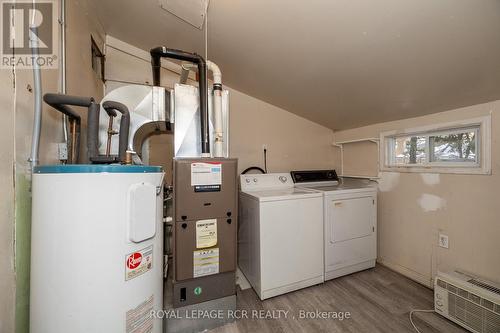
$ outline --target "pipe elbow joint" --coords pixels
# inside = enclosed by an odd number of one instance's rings
[[[115,110],[119,112],[125,117],[130,117],[130,114],[128,108],[123,104],[118,102],[112,101],[106,101],[102,103],[103,107],[108,113]]]

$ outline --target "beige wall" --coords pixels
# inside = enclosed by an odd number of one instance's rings
[[[89,96],[93,96],[98,102],[102,99],[104,91],[104,84],[97,76],[92,69],[91,54],[91,35],[101,50],[104,50],[104,42],[105,34],[102,25],[96,20],[95,13],[96,8],[92,7],[92,2],[87,0],[67,1],[67,75],[67,93],[72,95]],[[84,109],[80,109],[82,117],[82,128],[81,149],[80,158],[81,162],[86,162],[86,121],[87,111]]]
[[[383,263],[423,283],[428,284],[437,271],[455,268],[466,270],[492,280],[500,281],[500,244],[500,207],[499,203],[500,175],[500,101],[496,101],[417,118],[383,123],[335,133],[335,140],[340,141],[371,137],[378,137],[380,132],[434,124],[492,114],[492,175],[474,175],[405,173],[387,172],[380,172],[379,210],[378,260]],[[437,246],[438,235],[440,231],[448,235],[450,244],[449,249],[444,249]],[[428,201],[438,201],[440,208],[435,210],[429,209]],[[371,170],[361,170],[366,173]]]
[[[338,158],[342,159],[342,174],[345,176],[373,177],[377,177],[379,168],[378,159],[379,152],[377,143],[372,141],[361,141],[342,144],[342,155]]]
[[[0,140],[3,144],[0,153],[0,182],[2,190],[0,200],[0,289],[2,293],[0,300],[0,332],[28,332],[29,288],[29,258],[31,200],[30,189],[30,176],[28,160],[31,146],[31,134],[33,123],[33,75],[31,70],[17,68],[15,71],[4,69],[0,70],[0,101],[3,117],[0,123]],[[103,44],[103,34],[99,24],[89,15],[91,10],[86,0],[67,1],[67,63],[68,94],[91,95],[99,99],[103,92],[102,84],[96,78],[91,68],[90,33],[94,34],[96,40]],[[40,164],[58,163],[56,143],[62,142],[62,133],[61,114],[44,104],[40,149]],[[42,87],[43,93],[58,91],[58,70],[42,70]]]
[[[13,171],[15,150],[14,133],[15,119],[14,104],[12,96],[14,92],[12,72],[7,70],[0,70],[0,108],[2,115],[2,121],[0,121],[0,141],[2,145],[0,152],[0,196],[0,289],[2,292],[0,299],[0,332],[12,332],[14,328],[15,283],[14,260],[14,182]]]
[[[161,134],[149,137],[149,156],[148,160],[150,165],[159,165],[163,167],[166,172],[164,180],[165,184],[173,184],[172,181],[173,156],[174,152],[173,139],[173,134]]]
[[[334,167],[335,148],[331,145],[333,138],[333,132],[329,129],[238,91],[225,86],[230,92],[230,155],[239,159],[239,171],[251,166],[259,166],[263,168],[263,153],[262,146],[267,144],[268,166],[268,172],[283,172],[299,169],[330,168]],[[150,61],[129,55],[121,50],[106,46],[106,90],[110,91],[123,84],[123,81],[145,84],[152,81]],[[179,76],[174,72],[163,69],[162,74],[162,86],[171,87],[179,81]],[[130,45],[126,45],[127,53],[145,53]],[[160,145],[156,144],[150,147],[162,149]],[[224,78],[224,68],[222,70]]]

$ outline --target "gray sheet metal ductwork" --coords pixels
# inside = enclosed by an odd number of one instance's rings
[[[127,149],[132,155],[135,164],[142,164],[141,157],[142,145],[146,138],[155,133],[168,133],[171,129],[171,98],[170,92],[162,87],[139,85],[126,85],[111,91],[105,96],[101,102],[102,106],[108,101],[119,101],[128,108],[130,115],[129,133],[128,138]],[[105,154],[107,149],[107,132],[109,125],[109,119],[106,117],[105,112],[101,112],[99,128],[99,139],[100,145],[99,150],[101,154]],[[111,152],[119,154],[119,149],[120,143],[117,137],[113,136],[111,142]],[[121,125],[115,124],[112,129],[116,131],[121,131]]]
[[[223,157],[224,144],[223,121],[223,98],[222,75],[221,71],[217,64],[209,60],[206,60],[207,68],[208,71],[212,72],[213,76],[213,84],[212,97],[214,121],[214,128],[213,135],[215,139],[213,146],[213,157]],[[189,77],[189,71],[194,70],[196,66],[190,63],[181,65],[182,70],[180,78],[180,84],[186,84],[187,80]],[[209,99],[209,118],[210,116],[210,101]]]
[[[198,92],[198,88],[191,85],[175,84],[172,93],[173,116],[174,142],[175,146],[174,157],[202,157],[201,146],[199,105]],[[229,91],[223,89],[222,94],[222,124],[224,139],[221,157],[229,157]],[[208,93],[209,116],[210,146],[213,157],[216,157],[215,143],[216,139],[215,130],[215,120],[214,97],[209,88]]]
[[[200,116],[202,155],[210,155],[209,126],[208,101],[207,88],[206,63],[204,58],[195,53],[190,53],[179,50],[170,49],[163,46],[161,47],[157,47],[150,50],[153,75],[153,83],[156,87],[160,85],[161,58],[168,58],[191,62],[197,64],[198,68],[199,78]]]

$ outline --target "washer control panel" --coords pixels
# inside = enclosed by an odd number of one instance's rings
[[[258,191],[272,189],[290,188],[294,186],[292,179],[289,173],[273,173],[269,174],[244,174],[240,176],[240,184],[242,192],[254,191]]]

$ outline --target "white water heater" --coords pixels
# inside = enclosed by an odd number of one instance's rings
[[[162,332],[162,321],[151,316],[151,311],[162,310],[163,300],[163,272],[162,187],[163,173],[160,167],[128,165],[59,165],[36,167],[33,176],[31,266],[30,333],[85,333],[111,332],[115,333]]]

